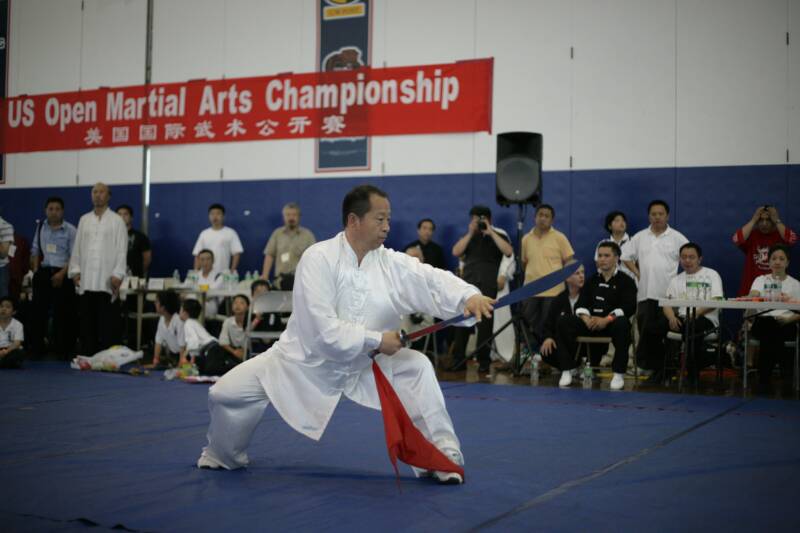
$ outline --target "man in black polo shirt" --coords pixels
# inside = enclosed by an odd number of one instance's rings
[[[498,271],[503,256],[511,256],[514,251],[504,230],[492,226],[490,209],[485,206],[476,205],[470,211],[470,221],[467,233],[453,246],[452,254],[463,259],[463,279],[479,288],[484,295],[495,299],[498,289]],[[466,347],[472,328],[457,328],[455,333],[452,370],[459,369],[464,364]],[[481,320],[477,325],[478,333],[477,343],[478,347],[493,334],[493,318]],[[489,371],[491,346],[487,344],[478,351],[479,372],[483,373]]]
[[[597,260],[598,272],[587,281],[578,302],[574,317],[565,317],[557,324],[557,342],[562,373],[558,386],[567,387],[572,383],[571,369],[577,366],[575,356],[577,344],[576,336],[604,336],[611,337],[615,350],[612,366],[613,376],[610,387],[613,391],[623,389],[631,336],[630,317],[635,316],[637,289],[634,280],[617,268],[621,251],[619,246],[611,241],[605,241],[597,247]]]
[[[422,255],[422,262],[440,269],[447,269],[443,251],[440,245],[432,241],[432,237],[435,230],[435,224],[431,218],[424,218],[418,222],[417,228],[418,238],[417,240],[408,244],[404,249],[407,253],[412,248],[418,248]]]
[[[126,224],[128,235],[128,241],[127,264],[130,275],[138,277],[145,277],[150,264],[152,257],[151,247],[149,239],[145,234],[137,230],[132,227],[133,213],[132,207],[126,204],[117,207],[117,212]]]

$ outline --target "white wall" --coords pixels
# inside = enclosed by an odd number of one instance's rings
[[[492,133],[378,137],[372,138],[372,168],[358,175],[492,172],[495,167],[495,133],[524,130],[544,133],[544,170],[569,169],[570,157],[577,169],[767,164],[782,164],[788,147],[796,164],[800,154],[800,1],[791,0],[375,0],[373,16],[372,65],[396,66],[495,57]],[[316,0],[154,0],[153,83],[313,71],[316,65]],[[144,80],[146,0],[85,0],[81,10],[81,0],[20,0],[12,2],[9,93],[19,95],[136,84]],[[308,139],[153,148],[152,159],[153,182],[241,179],[305,178],[314,176],[314,142]],[[114,183],[135,183],[141,179],[140,147],[10,155],[6,182],[12,187],[86,184],[101,179]],[[792,47],[785,46],[786,30],[795,30]]]

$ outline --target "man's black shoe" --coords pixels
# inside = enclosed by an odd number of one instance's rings
[[[466,366],[466,359],[462,359],[462,360],[454,362],[450,366],[446,368],[446,371],[452,372],[465,370]]]

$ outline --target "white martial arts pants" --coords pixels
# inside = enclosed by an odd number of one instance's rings
[[[208,432],[208,446],[203,449],[202,454],[228,469],[233,469],[248,466],[247,450],[254,431],[269,403],[269,399],[258,377],[264,371],[269,354],[252,358],[230,370],[209,390],[209,408],[211,421]],[[384,356],[380,358],[379,364],[386,374],[414,424],[426,438],[441,450],[450,449],[460,451],[460,444],[445,406],[443,395],[430,361],[421,352],[403,348],[391,357]],[[365,381],[362,377],[358,386],[366,385]],[[365,372],[373,373],[369,367]]]

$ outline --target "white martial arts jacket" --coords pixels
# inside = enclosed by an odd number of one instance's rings
[[[478,289],[448,272],[436,269],[408,255],[381,247],[368,253],[360,265],[343,232],[331,239],[317,243],[306,250],[297,267],[293,295],[293,312],[281,337],[269,350],[259,355],[269,359],[259,380],[277,411],[292,428],[317,441],[321,437],[342,394],[360,404],[377,409],[381,408],[368,355],[380,344],[383,331],[398,329],[401,315],[422,312],[445,319],[463,312],[465,300],[479,293]]]

